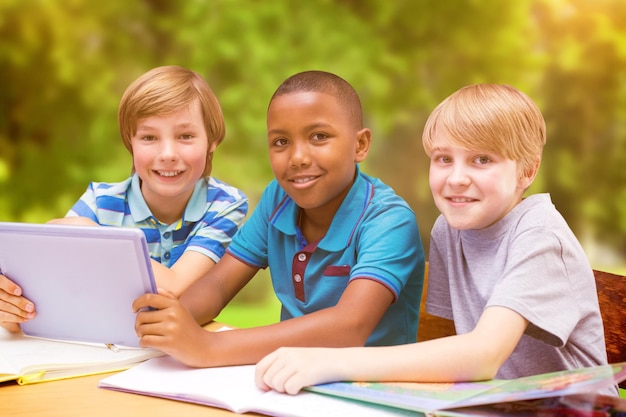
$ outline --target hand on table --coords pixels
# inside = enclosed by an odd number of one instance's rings
[[[333,369],[335,366],[328,363],[328,348],[282,347],[266,356],[256,364],[255,381],[258,387],[264,391],[273,390],[283,393],[292,394],[297,394],[303,387],[335,380]]]

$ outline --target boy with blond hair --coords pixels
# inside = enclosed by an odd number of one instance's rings
[[[220,104],[206,81],[194,71],[178,66],[165,66],[155,68],[145,73],[128,86],[121,99],[118,114],[119,127],[122,140],[132,156],[132,176],[124,181],[115,183],[93,182],[64,218],[49,221],[55,223],[140,228],[146,236],[157,286],[178,294],[208,271],[219,260],[247,214],[248,200],[241,191],[211,176],[213,152],[225,137],[225,124]],[[35,304],[22,296],[21,289],[7,277],[0,275],[0,323],[12,330],[18,330],[17,324],[36,317]]]

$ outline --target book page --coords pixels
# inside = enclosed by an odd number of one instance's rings
[[[92,373],[97,370],[118,369],[149,358],[162,355],[160,352],[150,349],[130,349],[126,348],[112,349],[108,348],[104,345],[85,344],[50,340],[30,337],[19,333],[12,333],[0,327],[0,374],[20,376],[30,374],[36,374],[44,371],[54,377],[66,374]]]
[[[256,387],[254,380],[254,365],[208,368],[190,368],[170,357],[162,357],[147,361],[128,370],[108,377],[100,381],[99,387],[137,394],[149,395],[222,408],[238,413],[253,412],[271,415],[306,417],[347,417],[351,416],[386,417],[415,415],[399,409],[390,409],[376,405],[370,405],[307,392],[293,396],[272,391],[265,392]]]
[[[108,377],[99,382],[100,387],[197,403],[207,405],[213,405],[236,412],[244,412],[249,410],[264,392],[256,388],[250,378],[254,371],[252,366],[225,367],[215,368],[190,368],[168,356],[147,361],[128,370]]]
[[[16,379],[15,378],[18,374],[18,369],[17,369],[3,357],[0,352],[0,382]]]

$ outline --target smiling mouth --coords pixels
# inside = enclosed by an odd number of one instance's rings
[[[307,177],[292,179],[291,181],[297,184],[301,184],[309,182],[314,180],[318,177],[316,177],[310,176],[312,177]]]
[[[476,199],[464,197],[449,197],[448,200],[454,203],[465,203],[477,201]]]
[[[182,171],[154,171],[159,175],[165,177],[174,177],[182,173]]]

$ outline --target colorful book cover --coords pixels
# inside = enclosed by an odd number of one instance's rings
[[[464,417],[468,416],[489,417],[532,417],[536,416],[543,417],[626,417],[626,399],[589,393],[529,400],[515,401],[478,406],[457,408],[450,410],[436,411],[437,417]]]
[[[556,372],[520,378],[513,380],[493,380],[481,382],[440,383],[340,382],[324,384],[306,388],[310,391],[362,401],[428,413],[436,410],[455,409],[462,407],[565,396],[583,393],[592,393],[626,379],[626,362],[618,364]]]

